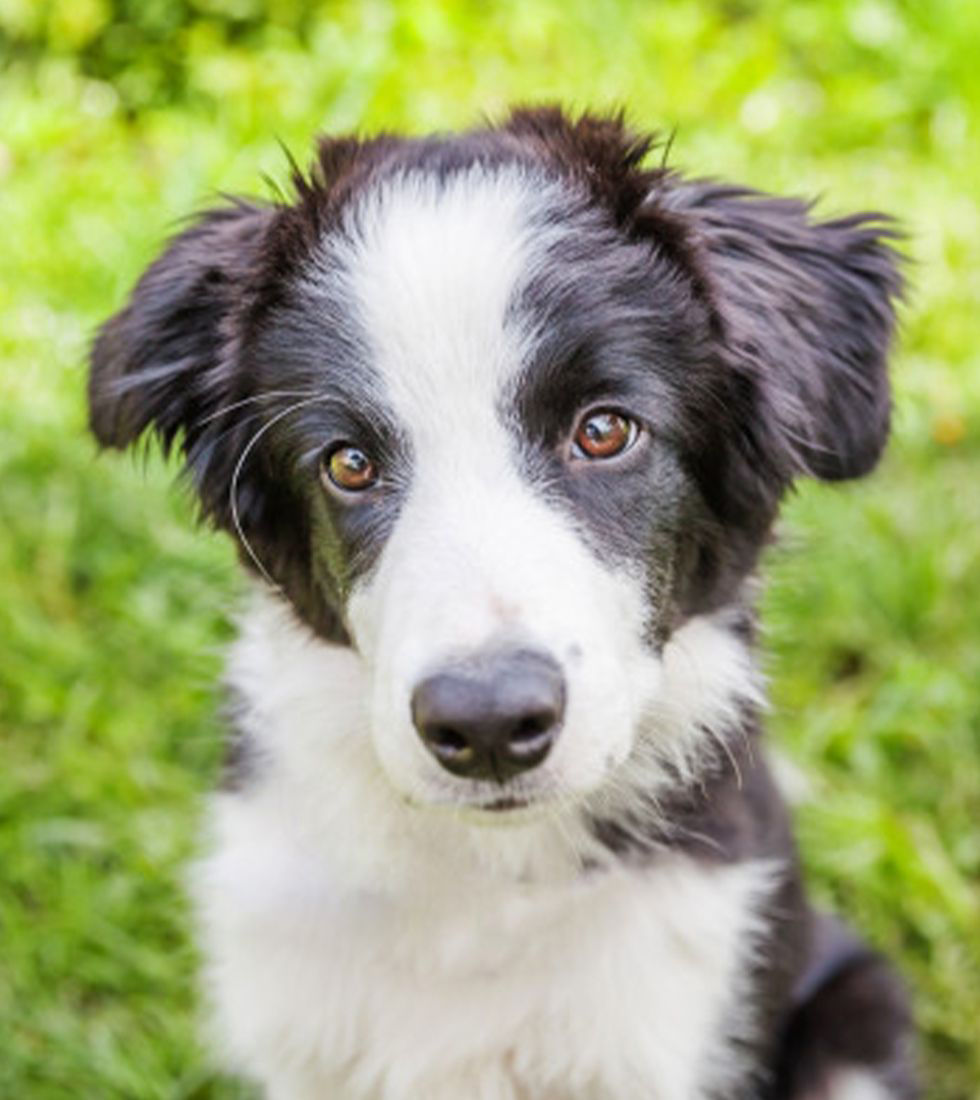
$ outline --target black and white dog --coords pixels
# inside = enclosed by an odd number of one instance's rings
[[[759,744],[762,685],[753,657],[752,575],[785,490],[801,474],[834,481],[866,474],[884,447],[890,417],[886,362],[900,281],[888,222],[872,214],[816,223],[805,205],[642,166],[653,144],[613,119],[547,109],[517,110],[503,123],[455,136],[326,139],[290,203],[235,202],[210,212],[175,239],[96,340],[90,391],[93,430],[103,445],[123,448],[149,431],[182,452],[208,518],[234,535],[257,589],[229,663],[234,725],[228,782],[213,802],[213,842],[195,877],[211,991],[230,1063],[282,1100],[896,1100],[914,1097],[909,1016],[896,981],[878,957],[806,905],[787,817]]]

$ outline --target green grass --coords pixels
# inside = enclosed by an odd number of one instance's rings
[[[908,227],[913,286],[896,363],[897,425],[890,453],[871,482],[837,489],[807,485],[788,502],[765,601],[774,740],[809,777],[810,795],[799,811],[801,840],[815,889],[897,959],[916,994],[931,1099],[980,1097],[980,140],[980,6],[953,2],[764,3],[454,2],[327,4],[304,45],[285,17],[244,45],[229,45],[204,18],[179,43],[189,76],[182,98],[128,112],[113,87],[82,76],[70,50],[0,68],[0,752],[0,1096],[48,1100],[63,1097],[214,1098],[246,1095],[208,1072],[195,1015],[194,964],[180,870],[193,850],[201,794],[214,780],[219,753],[213,691],[237,589],[230,547],[192,527],[192,508],[160,461],[99,457],[84,430],[85,351],[90,338],[179,219],[221,190],[263,191],[262,176],[286,177],[279,138],[301,159],[317,129],[438,128],[466,123],[515,99],[559,98],[578,106],[625,104],[638,123],[677,129],[672,157],[680,166],[786,192],[824,195],[827,213],[868,205],[898,213]]]

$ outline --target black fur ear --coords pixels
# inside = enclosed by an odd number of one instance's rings
[[[776,479],[785,483],[801,473],[832,481],[862,476],[876,464],[888,437],[890,397],[886,366],[895,324],[895,304],[903,289],[898,255],[889,243],[899,236],[890,220],[878,214],[862,214],[827,222],[812,221],[808,204],[710,183],[677,185],[665,198],[664,206],[690,220],[722,329],[725,355],[733,372],[745,451],[753,461],[774,463]]]
[[[241,302],[272,213],[271,209],[238,202],[207,213],[175,239],[139,280],[126,307],[103,325],[93,346],[89,386],[90,426],[102,446],[124,448],[152,429],[168,452],[178,439],[185,456],[192,457],[212,416],[227,399],[232,382],[233,317]]]

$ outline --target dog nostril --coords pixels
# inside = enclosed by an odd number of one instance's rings
[[[554,728],[556,724],[556,714],[550,710],[525,716],[507,738],[507,751],[517,759],[534,756],[547,748],[554,736]]]
[[[459,732],[448,726],[435,726],[427,728],[425,735],[427,743],[434,754],[441,759],[457,765],[466,765],[472,760],[474,753],[473,745]]]

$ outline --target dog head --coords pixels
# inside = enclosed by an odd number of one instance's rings
[[[504,124],[452,137],[324,140],[311,176],[296,174],[294,202],[264,205],[239,201],[210,212],[177,237],[137,284],[129,304],[103,327],[94,348],[90,393],[93,431],[104,446],[125,447],[149,431],[182,452],[207,517],[236,538],[244,564],[285,596],[314,633],[356,650],[370,678],[370,733],[378,758],[395,787],[415,801],[493,808],[596,790],[635,749],[662,692],[665,647],[687,623],[735,603],[766,539],[783,492],[799,474],[834,480],[860,476],[872,467],[885,444],[890,410],[885,365],[900,284],[887,223],[871,214],[815,223],[805,205],[642,167],[653,143],[609,119],[543,110],[515,111]]]

